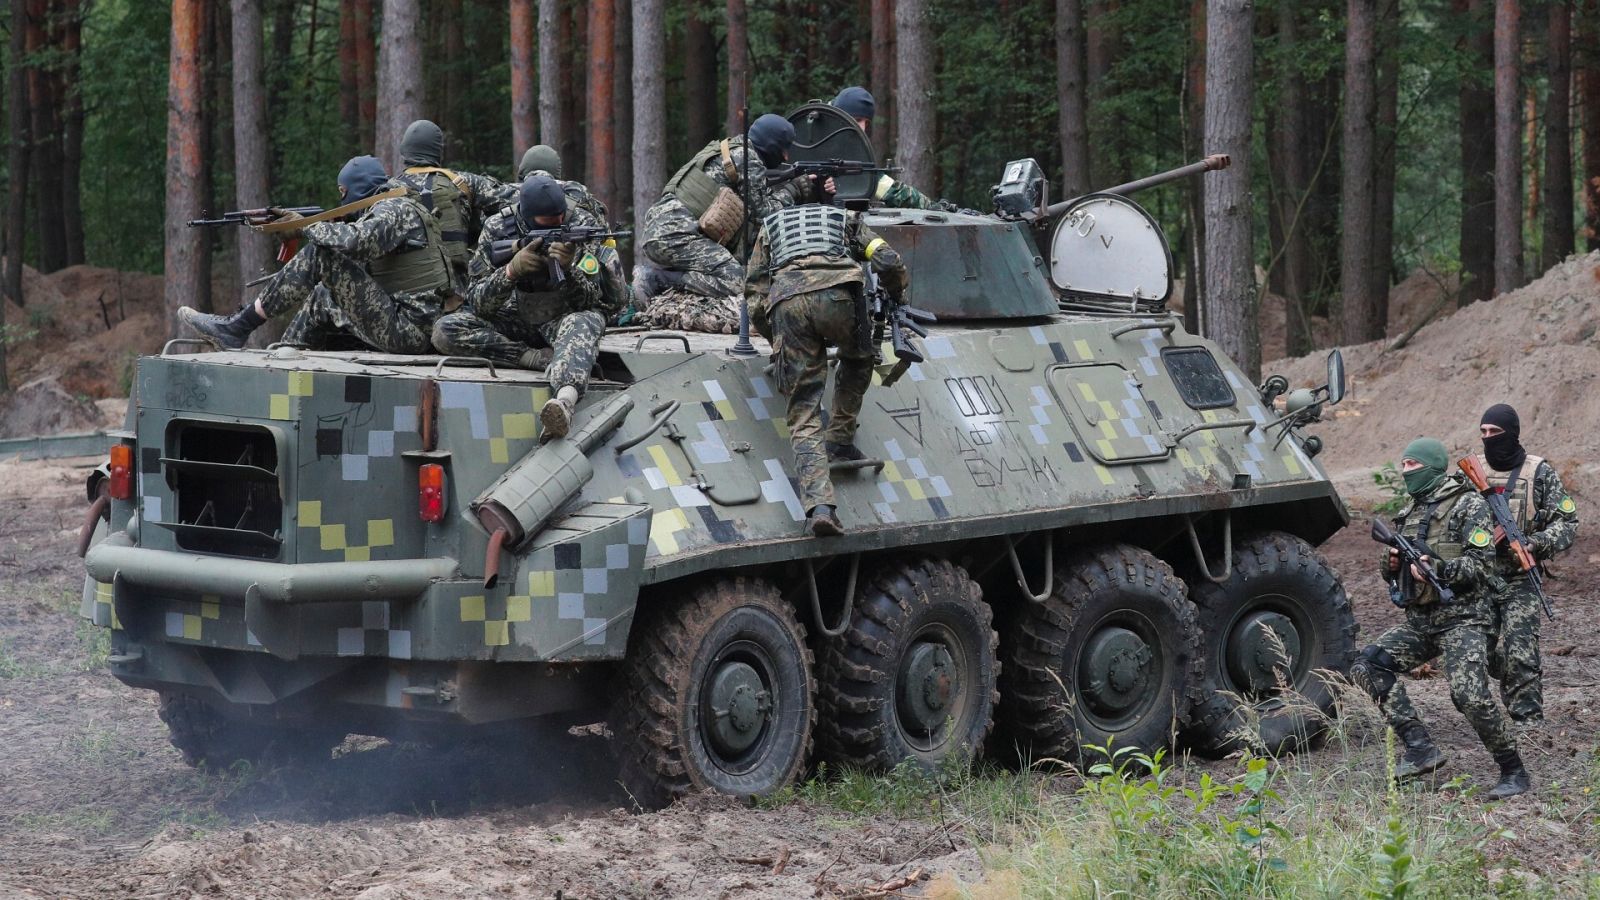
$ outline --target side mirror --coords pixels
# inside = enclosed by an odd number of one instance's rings
[[[1327,359],[1327,383],[1326,388],[1329,404],[1336,404],[1340,402],[1346,393],[1346,382],[1342,353],[1336,349],[1329,352]]]

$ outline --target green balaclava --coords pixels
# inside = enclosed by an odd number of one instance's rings
[[[1402,459],[1411,459],[1421,464],[1421,468],[1402,473],[1408,494],[1415,498],[1424,497],[1436,490],[1446,480],[1449,457],[1447,449],[1438,439],[1424,437],[1414,440],[1405,449]]]
[[[519,180],[525,180],[529,175],[542,171],[557,179],[562,178],[562,162],[558,152],[552,146],[540,144],[530,148],[525,152],[519,165],[517,174]]]

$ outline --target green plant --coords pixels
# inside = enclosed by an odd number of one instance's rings
[[[1374,484],[1386,495],[1385,499],[1374,507],[1374,514],[1393,515],[1398,513],[1409,503],[1409,497],[1401,474],[1391,461],[1372,473]]]

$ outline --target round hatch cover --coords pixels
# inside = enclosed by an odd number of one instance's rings
[[[1162,230],[1146,211],[1128,198],[1112,194],[1089,194],[1073,202],[1059,218],[1050,241],[1050,280],[1058,289],[1071,294],[1120,299],[1167,301],[1172,289],[1171,256]]]
[[[789,113],[787,117],[795,129],[795,140],[790,152],[791,161],[822,161],[833,159],[876,163],[877,159],[870,139],[848,114],[825,102],[813,100]],[[867,173],[836,178],[836,200],[870,198],[879,175]]]

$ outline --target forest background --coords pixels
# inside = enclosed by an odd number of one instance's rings
[[[782,112],[851,84],[867,85],[879,99],[871,133],[878,151],[905,168],[900,177],[929,193],[982,209],[1005,161],[1031,155],[1050,173],[1055,198],[1102,188],[1221,151],[1235,158],[1230,170],[1139,196],[1167,231],[1182,273],[1190,327],[1217,339],[1252,372],[1260,365],[1257,308],[1260,287],[1286,298],[1290,353],[1311,351],[1319,338],[1352,343],[1383,336],[1389,286],[1418,265],[1454,277],[1463,303],[1511,289],[1576,249],[1600,246],[1600,0],[825,0],[171,0],[10,0],[3,54],[8,135],[5,296],[23,307],[21,263],[47,273],[77,263],[166,274],[165,303],[231,309],[273,252],[266,239],[240,230],[186,230],[182,222],[205,212],[266,205],[335,205],[335,173],[348,156],[374,152],[392,165],[398,134],[412,118],[431,117],[447,131],[446,165],[507,179],[525,147],[543,141],[561,149],[567,177],[588,183],[621,225],[635,227],[667,175],[706,140],[738,131],[739,110]]]

